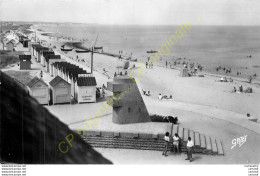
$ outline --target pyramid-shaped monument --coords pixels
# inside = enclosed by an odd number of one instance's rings
[[[151,121],[146,107],[143,100],[136,83],[134,79],[127,76],[118,76],[113,79],[113,82],[108,82],[108,91],[109,89],[112,93],[113,91],[113,96],[109,96],[108,104],[112,105],[113,107],[113,123],[120,124],[129,124],[134,123],[149,122]]]

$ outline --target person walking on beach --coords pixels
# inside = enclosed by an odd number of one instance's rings
[[[191,163],[192,161],[192,149],[194,145],[194,142],[190,139],[192,138],[188,137],[187,148],[187,158],[184,160],[190,160]]]
[[[167,66],[167,59],[166,61],[166,68]]]
[[[168,148],[170,139],[169,136],[169,132],[166,132],[165,136],[164,137],[164,142],[165,140],[164,145],[164,150],[162,155],[168,156],[167,153]]]
[[[146,62],[146,69],[148,66],[148,62]]]

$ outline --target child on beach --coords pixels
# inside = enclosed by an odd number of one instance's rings
[[[169,132],[166,132],[166,133],[164,137],[164,141],[165,141],[164,145],[165,147],[162,155],[168,156],[167,153],[169,143],[170,139],[169,136]]]

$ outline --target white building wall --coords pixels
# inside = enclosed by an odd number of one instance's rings
[[[77,85],[77,94],[78,92],[77,97],[78,97],[77,99],[78,103],[92,102],[96,102],[96,86],[82,86],[78,87]]]

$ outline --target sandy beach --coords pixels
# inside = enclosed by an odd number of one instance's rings
[[[151,69],[143,69],[143,74],[137,83],[140,91],[143,89],[151,92],[151,97],[143,96],[145,102],[148,109],[149,113],[154,114],[178,116],[181,125],[186,127],[221,139],[224,147],[225,156],[220,156],[214,157],[202,155],[198,157],[197,164],[236,164],[259,163],[260,159],[260,150],[258,149],[260,138],[259,133],[259,123],[252,122],[247,119],[246,114],[250,113],[251,117],[259,118],[260,108],[260,89],[258,84],[249,84],[246,79],[234,78],[234,82],[219,82],[221,76],[207,74],[203,77],[194,76],[192,77],[179,77],[179,69],[172,69],[159,66],[155,66]],[[134,164],[136,160],[140,161],[135,164],[152,164],[158,163],[179,164],[185,164],[184,160],[185,154],[178,156],[169,157],[166,159],[161,156],[160,152],[107,149],[96,149],[117,164]],[[65,123],[72,129],[76,130],[81,124],[93,114],[105,100],[101,100],[94,104],[66,105],[46,106],[47,109]],[[99,85],[105,84],[113,79],[113,73],[117,71],[116,66],[122,64],[123,62],[114,57],[98,54],[94,54],[94,74]],[[46,46],[50,44],[56,46],[55,52],[61,53],[66,60],[75,63],[88,70],[90,65],[90,53],[86,53],[80,54],[73,51],[66,54],[58,49],[62,44],[69,41],[65,40],[57,42],[55,39],[39,35],[38,37],[43,40]],[[112,118],[112,110],[105,114],[100,120],[100,125],[92,130],[107,130],[114,125],[110,126]],[[243,135],[248,135],[248,141],[241,147],[237,147],[231,151],[232,139],[239,137]],[[253,93],[231,93],[233,87],[237,87],[240,85],[253,88]],[[159,93],[173,96],[173,101],[159,101],[157,97]],[[137,62],[131,62],[129,67],[138,66]],[[78,54],[80,60],[85,59],[79,62],[75,59]],[[136,157],[131,157],[133,153],[140,153]],[[108,70],[108,74],[104,74],[103,69]],[[127,69],[128,74],[134,69]],[[134,77],[138,77],[138,72],[135,72]],[[125,156],[129,160],[124,160]]]
[[[139,81],[136,82],[141,93],[142,89],[150,92],[151,96],[142,95],[145,103],[150,114],[156,114],[166,116],[170,115],[179,117],[179,125],[222,140],[225,156],[212,156],[195,154],[195,160],[192,164],[238,164],[259,163],[260,159],[260,130],[259,122],[252,122],[248,120],[247,113],[252,117],[259,118],[260,112],[260,86],[256,79],[250,84],[246,79],[233,77],[234,82],[220,82],[220,75],[198,72],[205,77],[194,76],[190,77],[179,77],[180,67],[167,68],[160,62],[152,68],[143,68],[141,76],[138,67],[142,69],[140,62],[130,62],[130,69],[123,70],[122,68],[118,69],[117,66],[122,66],[126,60],[120,60],[116,57],[113,57],[102,54],[94,53],[94,70],[93,74],[96,78],[98,86],[107,85],[107,81],[112,81],[115,72],[120,72],[130,74]],[[114,149],[105,149],[97,148],[96,150],[116,164],[190,164],[184,161],[186,154],[176,155],[170,154],[168,158],[162,157],[161,152],[151,151],[142,151]],[[85,120],[90,118],[107,99],[98,99],[97,103],[47,106],[45,107],[73,130],[77,130]],[[71,40],[65,39],[59,39],[45,35],[39,35],[46,32],[37,31],[37,36],[42,42],[43,46],[55,47],[54,51],[67,61],[79,66],[89,72],[90,70],[90,53],[77,53],[73,51],[65,53],[60,50],[61,45],[71,42]],[[118,125],[112,124],[112,108],[99,118],[99,126],[90,128],[90,130],[113,131],[112,129],[139,132],[139,131],[152,133],[155,128],[157,132],[163,133],[168,129],[167,124],[144,124]],[[32,71],[30,71],[31,76],[38,75],[42,69],[43,73],[43,80],[48,83],[53,79],[35,59],[32,59]],[[242,146],[231,149],[233,139],[243,136],[244,135],[248,136],[246,143]],[[241,85],[245,88],[252,87],[254,93],[231,93],[232,89]],[[169,96],[173,96],[173,101],[162,100],[158,100],[158,93]],[[19,70],[17,64],[14,64],[2,69],[2,71],[15,70]],[[110,94],[107,90],[106,95]]]

